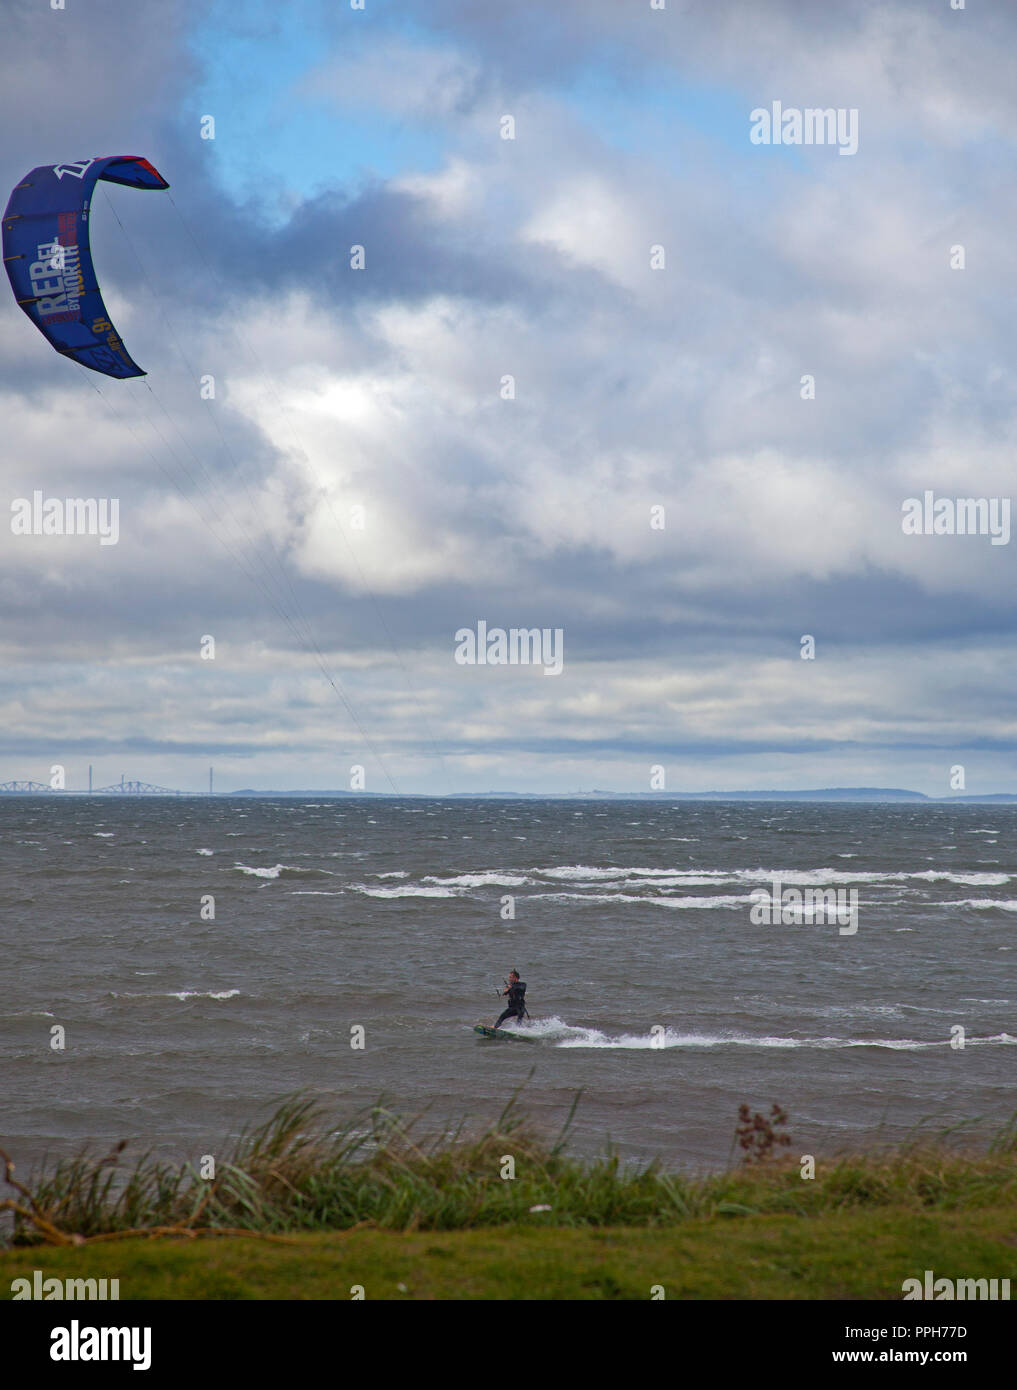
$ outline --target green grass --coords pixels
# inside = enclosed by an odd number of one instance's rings
[[[137,1238],[70,1249],[40,1248],[0,1253],[0,1298],[9,1297],[11,1280],[40,1268],[44,1277],[119,1278],[121,1299],[350,1299],[353,1285],[362,1285],[366,1299],[650,1299],[653,1285],[663,1285],[666,1299],[900,1299],[902,1281],[930,1269],[954,1277],[1013,1278],[1017,1272],[1017,1208],[924,1212],[885,1208],[829,1213],[813,1219],[785,1216],[699,1218],[671,1227],[537,1228],[504,1227],[439,1233],[368,1230],[303,1234],[285,1245],[247,1238],[146,1240]]]
[[[651,1285],[662,1284],[672,1298],[899,1298],[901,1281],[928,1268],[962,1277],[1017,1276],[1017,1130],[1012,1123],[988,1146],[964,1149],[948,1135],[875,1154],[818,1158],[814,1178],[802,1179],[799,1161],[753,1124],[764,1160],[699,1177],[624,1165],[613,1155],[588,1163],[565,1154],[568,1126],[554,1143],[533,1131],[511,1103],[494,1124],[480,1132],[448,1131],[426,1137],[379,1105],[337,1125],[309,1097],[289,1098],[264,1125],[240,1137],[207,1181],[193,1166],[167,1163],[146,1155],[127,1165],[123,1145],[101,1158],[86,1152],[42,1171],[29,1186],[7,1176],[15,1205],[13,1248],[0,1255],[0,1297],[16,1274],[39,1268],[70,1277],[121,1278],[121,1298],[348,1298],[351,1284],[363,1284],[368,1297],[461,1298],[648,1298]],[[227,1239],[194,1239],[197,1234],[234,1233]],[[514,1162],[515,1177],[503,1177],[506,1156]],[[157,1242],[138,1233],[172,1233]]]
[[[123,1144],[101,1158],[86,1152],[46,1170],[22,1190],[15,1226],[15,1243],[38,1240],[44,1228],[87,1239],[140,1229],[248,1230],[265,1234],[314,1230],[344,1230],[366,1222],[382,1229],[445,1231],[504,1225],[546,1227],[549,1217],[530,1208],[550,1205],[550,1224],[567,1227],[668,1225],[703,1217],[782,1213],[809,1216],[859,1207],[954,1210],[1017,1204],[1017,1134],[1012,1124],[983,1152],[958,1151],[943,1141],[917,1143],[874,1156],[849,1155],[818,1162],[815,1179],[803,1180],[794,1157],[749,1164],[700,1178],[664,1172],[655,1163],[639,1168],[622,1165],[616,1155],[587,1163],[564,1153],[568,1125],[555,1143],[536,1135],[511,1103],[491,1127],[471,1137],[460,1130],[427,1138],[379,1105],[337,1126],[310,1098],[289,1098],[264,1125],[244,1135],[218,1164],[213,1181],[202,1178],[195,1167],[158,1162],[147,1154],[125,1168]],[[511,1158],[516,1176],[509,1180],[502,1176],[505,1158]],[[43,1220],[25,1219],[29,1209]]]

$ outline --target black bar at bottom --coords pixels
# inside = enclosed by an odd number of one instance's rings
[[[87,1374],[136,1377],[134,1384],[212,1385],[212,1376],[284,1374],[292,1385],[324,1361],[339,1378],[356,1363],[363,1375],[365,1352],[386,1382],[402,1369],[411,1376],[438,1358],[460,1382],[472,1369],[481,1380],[505,1361],[536,1355],[544,1381],[553,1362],[573,1374],[582,1367],[605,1369],[600,1357],[608,1344],[628,1360],[633,1381],[652,1373],[648,1357],[656,1350],[675,1374],[703,1366],[756,1380],[762,1371],[784,1380],[795,1372],[911,1366],[973,1369],[985,1375],[1012,1350],[1014,1319],[1010,1302],[790,1302],[770,1303],[647,1301],[457,1303],[371,1300],[325,1302],[24,1302],[2,1304],[0,1327],[7,1372],[44,1376],[47,1387]],[[85,1359],[102,1348],[102,1328],[127,1330],[106,1336],[106,1351],[118,1351],[120,1359]]]

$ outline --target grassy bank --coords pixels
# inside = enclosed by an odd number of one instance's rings
[[[902,1280],[930,1269],[957,1276],[1017,1277],[1017,1137],[1013,1126],[976,1152],[938,1141],[877,1154],[816,1160],[814,1177],[803,1177],[801,1160],[765,1117],[741,1116],[742,1164],[701,1178],[621,1165],[614,1157],[586,1163],[565,1154],[565,1133],[552,1143],[531,1130],[512,1106],[486,1131],[424,1137],[379,1106],[338,1126],[306,1098],[294,1098],[216,1163],[214,1174],[145,1157],[130,1165],[121,1146],[110,1155],[65,1160],[27,1184],[7,1172],[15,1246],[0,1254],[0,1296],[9,1296],[10,1280],[36,1269],[65,1278],[120,1278],[122,1298],[349,1298],[351,1286],[362,1285],[367,1298],[649,1298],[652,1285],[662,1285],[670,1298],[900,1298]]]
[[[931,1269],[944,1275],[1012,1278],[1017,1274],[1017,1207],[919,1213],[895,1207],[827,1213],[820,1217],[764,1216],[699,1218],[671,1227],[545,1228],[504,1227],[439,1233],[366,1230],[299,1235],[285,1244],[247,1238],[130,1240],[68,1248],[19,1249],[0,1254],[0,1299],[11,1297],[11,1280],[41,1270],[44,1278],[119,1278],[121,1299],[351,1299],[354,1286],[362,1286],[366,1299],[650,1299],[653,1286],[662,1286],[666,1299],[901,1299],[903,1280]]]

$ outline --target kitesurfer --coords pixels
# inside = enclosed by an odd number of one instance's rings
[[[517,1018],[521,1021],[527,1014],[524,999],[526,988],[526,984],[520,981],[520,975],[515,969],[508,974],[507,988],[500,993],[508,998],[508,1005],[494,1024],[495,1030],[508,1018]]]

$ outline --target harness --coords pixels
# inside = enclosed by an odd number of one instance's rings
[[[515,1010],[518,1017],[528,1017],[524,999],[526,988],[526,983],[518,982],[508,988],[508,1003]]]

